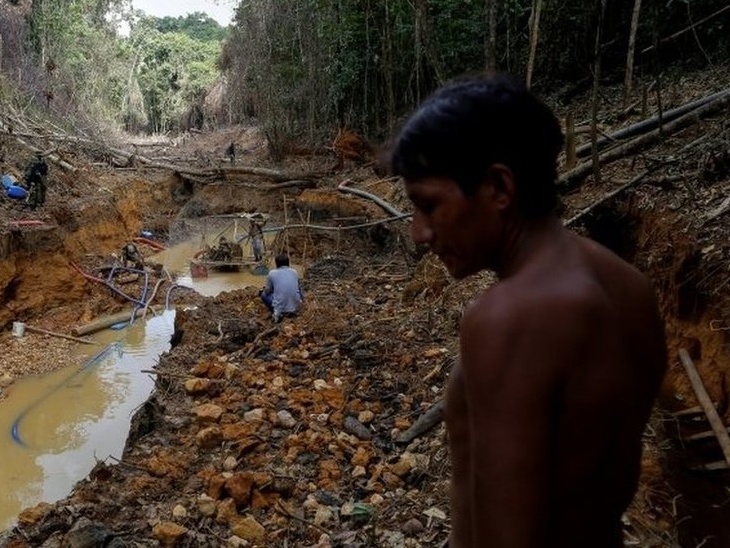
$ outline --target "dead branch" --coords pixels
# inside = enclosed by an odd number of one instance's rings
[[[28,325],[26,325],[25,329],[30,332],[61,338],[68,340],[85,344],[90,344],[95,345],[100,343],[91,340],[75,337],[39,328]]]
[[[395,441],[398,443],[402,443],[406,444],[427,432],[432,428],[440,423],[444,419],[445,401],[440,400],[434,404],[409,428],[398,436]]]
[[[674,39],[688,32],[719,15],[730,8],[730,4],[704,18],[681,30],[671,35],[660,40],[657,44],[649,46],[641,51],[642,55],[652,50],[658,45],[661,45]]]
[[[730,197],[727,197],[716,209],[711,212],[707,214],[703,224],[711,221],[723,214],[729,210],[730,210]]]
[[[241,182],[234,182],[228,183],[234,185],[249,189],[261,191],[268,191],[281,190],[287,188],[312,188],[316,187],[316,182],[309,180],[293,180],[272,184],[260,184]],[[212,184],[221,184],[219,181]]]
[[[565,222],[565,226],[570,226],[586,215],[597,206],[607,201],[628,189],[635,186],[645,178],[652,170],[646,170],[623,185],[612,191],[606,194],[599,199],[583,209],[578,213]]]
[[[362,190],[349,187],[349,185],[354,182],[348,179],[339,184],[337,188],[338,191],[355,195],[369,200],[374,202],[392,216],[401,217],[405,215],[405,214],[384,200],[373,194]]]
[[[688,352],[683,347],[679,351],[679,358],[691,383],[692,387],[699,402],[714,432],[724,456],[725,462],[730,467],[730,437],[724,424],[713,404],[705,388],[701,378]]]

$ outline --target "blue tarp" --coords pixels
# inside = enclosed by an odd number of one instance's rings
[[[6,187],[5,192],[7,197],[17,199],[25,199],[28,194],[27,190],[19,186],[13,186]]]

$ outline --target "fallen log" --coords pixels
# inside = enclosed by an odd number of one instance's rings
[[[669,134],[685,127],[698,120],[700,116],[714,111],[726,106],[730,101],[730,94],[726,94],[721,97],[703,105],[678,118],[662,127],[640,136],[618,147],[610,149],[599,156],[600,165],[605,165],[621,158],[657,140],[664,134]],[[563,173],[558,180],[562,187],[561,191],[570,190],[593,170],[593,161],[587,161],[580,164],[573,169]]]
[[[671,110],[663,112],[661,116],[657,116],[637,123],[617,131],[597,140],[596,145],[599,150],[624,139],[645,133],[657,128],[660,123],[665,124],[693,110],[711,102],[724,97],[730,93],[730,88],[691,102]],[[591,152],[592,144],[587,143],[576,148],[576,156],[583,157]]]
[[[678,353],[681,362],[689,379],[696,396],[703,410],[718,441],[724,457],[725,463],[730,467],[730,436],[727,430],[712,402],[705,388],[701,378],[688,352],[682,347]]]
[[[564,222],[565,226],[570,226],[583,217],[596,207],[628,189],[636,185],[644,179],[652,170],[646,170],[631,180],[612,191],[606,194],[588,206],[584,208],[578,213],[566,221]]]
[[[347,193],[362,197],[374,202],[392,216],[399,217],[403,217],[404,213],[385,201],[373,194],[362,190],[349,187],[348,185],[352,184],[353,181],[347,179],[339,184],[337,188],[339,192]]]
[[[132,315],[132,311],[124,311],[97,319],[83,326],[79,326],[72,329],[72,333],[76,336],[81,336],[93,333],[122,322],[129,321]],[[135,309],[135,318],[142,316],[143,312],[144,312],[142,308]],[[154,306],[150,308],[154,311],[159,310],[159,307]]]

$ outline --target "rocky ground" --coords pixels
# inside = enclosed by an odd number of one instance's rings
[[[431,255],[419,256],[409,243],[406,223],[347,231],[292,230],[279,244],[305,260],[306,305],[301,316],[274,326],[251,288],[204,299],[187,293],[176,294],[176,303],[196,303],[197,309],[177,313],[176,326],[182,338],[156,367],[157,390],[136,415],[122,461],[100,462],[66,500],[25,510],[16,526],[0,537],[0,546],[442,546],[448,535],[448,459],[444,428],[439,424],[409,440],[403,438],[422,414],[441,399],[446,378],[456,357],[458,328],[462,309],[474,293],[492,282],[486,274],[455,284]],[[670,413],[695,405],[695,396],[676,358],[678,348],[689,349],[721,414],[728,420],[726,329],[728,262],[727,196],[730,191],[730,141],[726,106],[605,168],[600,185],[590,176],[581,187],[564,194],[564,218],[577,230],[608,245],[652,276],[659,292],[668,332],[672,365],[650,428],[646,431],[642,484],[624,523],[627,546],[727,546],[725,477],[688,472],[695,459],[716,460],[716,447],[709,445],[697,450],[681,441],[690,430]],[[55,227],[52,236],[33,237],[35,229],[6,230],[17,239],[0,258],[7,324],[17,318],[54,331],[121,308],[122,304],[69,268],[70,260],[91,273],[127,240],[149,226],[162,236],[171,236],[170,228],[195,215],[265,208],[281,223],[297,219],[330,226],[347,224],[346,219],[380,219],[388,216],[372,204],[337,192],[336,184],[347,179],[404,210],[408,207],[396,182],[378,178],[370,167],[348,163],[313,189],[257,190],[240,185],[195,183],[193,191],[180,192],[180,181],[162,172],[115,172],[99,169],[51,187],[48,207],[30,215],[5,202],[0,207],[11,219],[40,218]],[[174,154],[205,164],[220,155],[230,140],[243,139],[254,163],[266,161],[254,132],[240,128],[224,134],[192,136]],[[726,73],[673,78],[664,101],[667,109],[727,87]],[[59,362],[41,342],[22,349],[7,335],[0,348],[13,358],[1,365],[6,384],[31,370],[21,364]],[[640,117],[638,113],[621,115],[615,90],[607,89],[603,130],[607,133]],[[289,158],[287,168],[305,170],[326,158]],[[594,203],[640,175],[634,186],[594,207]],[[41,298],[33,288],[51,285]],[[63,353],[66,341],[52,351]],[[31,351],[37,360],[23,359]]]

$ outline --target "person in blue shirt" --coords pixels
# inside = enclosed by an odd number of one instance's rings
[[[265,286],[260,293],[260,297],[271,313],[275,323],[281,321],[282,317],[296,315],[299,310],[303,300],[299,276],[296,270],[291,269],[289,257],[286,253],[281,253],[275,257],[276,268],[268,273]]]

